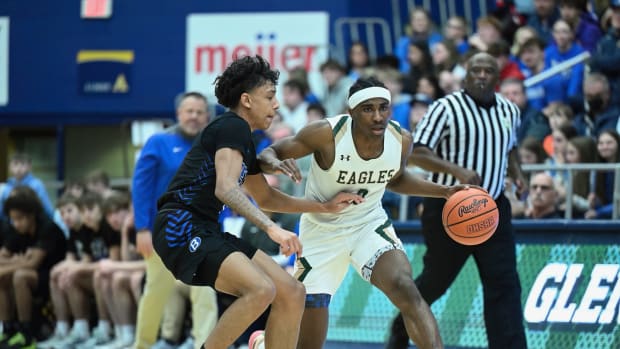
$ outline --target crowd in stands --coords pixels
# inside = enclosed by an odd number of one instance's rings
[[[620,163],[620,0],[598,1],[576,0],[535,0],[532,13],[518,13],[512,1],[500,1],[495,12],[477,19],[474,33],[468,33],[469,22],[461,16],[452,16],[444,23],[435,24],[424,8],[414,8],[405,35],[398,40],[392,55],[370,57],[365,42],[355,42],[349,47],[347,63],[330,58],[319,67],[325,88],[318,94],[310,89],[305,71],[299,68],[289,72],[289,79],[281,84],[282,98],[278,117],[268,130],[254,132],[257,153],[279,138],[290,136],[312,121],[346,112],[349,87],[361,76],[376,76],[392,93],[392,119],[412,133],[434,100],[458,90],[464,75],[464,63],[474,52],[485,51],[497,58],[501,79],[497,91],[518,106],[521,112],[521,125],[518,131],[519,158],[522,164]],[[142,293],[146,267],[141,255],[136,250],[136,233],[130,192],[112,189],[104,172],[97,170],[83,180],[66,182],[63,192],[53,206],[42,182],[32,173],[31,158],[25,153],[11,156],[9,167],[10,177],[0,192],[0,318],[2,324],[1,346],[11,348],[127,348],[134,342],[137,310]],[[512,203],[513,218],[564,218],[567,202],[571,202],[573,218],[608,219],[613,215],[614,171],[576,171],[569,182],[565,169],[529,173],[526,192],[516,191],[516,184],[507,179],[505,191]],[[223,210],[221,221],[226,230],[245,238],[274,257],[283,267],[290,269],[292,261],[279,254],[278,247],[258,228],[229,210]],[[201,345],[193,342],[185,316],[172,320],[174,329],[161,329],[159,348],[192,348]],[[591,57],[532,85],[528,79],[587,51]],[[291,194],[302,195],[304,183],[292,183],[287,177],[269,176],[269,183]],[[399,195],[386,192],[384,204],[390,216],[397,217],[402,200]],[[420,199],[408,198],[408,218],[415,219],[423,209]],[[288,229],[296,229],[297,215],[277,215],[272,217]],[[180,284],[176,308],[186,306],[189,290]],[[306,157],[299,162],[301,169],[308,169],[311,159]],[[410,170],[422,177],[429,175],[411,164]],[[220,307],[226,307],[225,297],[219,297]]]

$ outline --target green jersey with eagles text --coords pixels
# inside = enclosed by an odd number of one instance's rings
[[[363,203],[349,206],[339,213],[304,213],[301,217],[317,224],[328,224],[342,227],[360,225],[382,218],[387,220],[387,216],[382,206],[381,201],[388,183],[400,168],[402,157],[402,137],[398,123],[389,122],[385,131],[383,149],[381,155],[376,158],[367,160],[363,159],[359,156],[353,139],[352,130],[353,119],[348,115],[340,115],[326,119],[332,127],[332,132],[335,144],[334,161],[330,168],[326,170],[322,169],[313,156],[307,179],[305,195],[307,199],[324,202],[334,197],[337,193],[342,191],[356,193],[365,198]]]

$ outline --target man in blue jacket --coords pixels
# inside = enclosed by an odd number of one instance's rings
[[[175,280],[172,274],[166,269],[159,256],[154,252],[151,233],[154,219],[157,211],[156,205],[158,197],[163,194],[191,146],[194,139],[207,124],[209,119],[206,99],[201,93],[189,92],[179,97],[176,113],[178,123],[163,132],[151,136],[147,141],[137,161],[133,177],[132,196],[135,218],[135,226],[137,233],[136,241],[137,249],[144,257],[146,264],[146,282],[138,310],[135,349],[149,349],[156,340],[166,300],[175,286]],[[213,294],[197,295],[195,299],[214,298]],[[208,312],[201,312],[204,320],[213,315]],[[210,288],[202,288],[200,292],[213,293]],[[208,333],[202,334],[201,340],[205,339]],[[201,324],[200,329],[207,327]]]

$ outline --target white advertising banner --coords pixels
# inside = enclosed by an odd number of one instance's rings
[[[323,12],[276,12],[270,13],[235,14],[190,14],[187,20],[186,75],[186,91],[199,91],[210,97],[214,96],[214,80],[235,57],[259,54],[269,61],[272,67],[280,71],[280,85],[286,81],[289,69],[304,67],[308,73],[309,82],[313,90],[320,89],[320,79],[319,66],[328,59],[328,14]]]
[[[0,106],[8,105],[9,73],[9,17],[0,17]]]

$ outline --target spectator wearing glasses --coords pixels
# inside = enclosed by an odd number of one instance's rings
[[[529,197],[528,199],[530,207],[526,211],[525,216],[526,218],[537,219],[562,218],[562,214],[558,209],[557,203],[558,199],[558,193],[555,187],[553,178],[547,173],[541,172],[532,176],[529,187]]]

